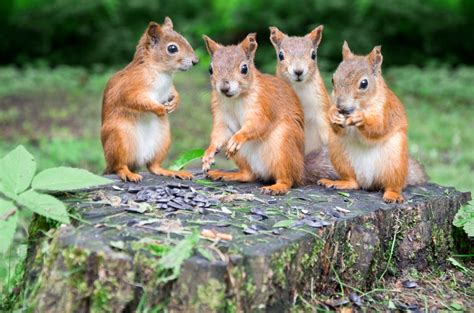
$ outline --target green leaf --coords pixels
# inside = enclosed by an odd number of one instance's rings
[[[474,237],[474,206],[470,204],[467,204],[459,209],[459,210],[456,214],[453,223],[453,225],[457,227],[462,227],[469,237]]]
[[[342,196],[345,197],[350,197],[350,194],[346,192],[338,191],[337,193]]]
[[[278,222],[273,225],[273,228],[288,228],[296,221],[292,220],[282,220]]]
[[[69,225],[70,221],[67,210],[64,204],[59,200],[52,196],[44,194],[39,193],[33,190],[29,190],[18,196],[18,201],[21,205],[38,214],[55,220]]]
[[[397,308],[395,304],[394,304],[392,300],[388,300],[388,309],[392,310],[396,310]]]
[[[202,158],[204,154],[204,149],[194,149],[186,151],[180,154],[170,167],[171,170],[176,170],[174,171],[180,170],[186,166],[186,165],[195,160],[198,159]]]
[[[2,174],[2,189],[18,194],[26,190],[30,185],[32,179],[36,171],[36,162],[34,158],[24,147],[20,145],[0,160],[0,171]]]
[[[37,190],[52,191],[64,191],[75,190],[112,183],[112,181],[106,178],[93,174],[86,170],[66,167],[58,167],[56,168],[46,169],[35,176],[32,183],[32,188]]]
[[[450,261],[451,264],[456,267],[461,271],[465,272],[469,272],[469,269],[467,268],[463,265],[457,260],[452,257],[450,257],[446,260]]]
[[[214,259],[213,255],[207,250],[206,249],[202,247],[198,247],[197,250],[200,254],[210,262],[212,262]]]
[[[193,255],[193,250],[197,247],[200,237],[199,233],[196,229],[191,235],[189,235],[182,240],[174,247],[163,255],[163,257],[159,260],[158,267],[159,265],[158,271],[160,274],[159,281],[164,283],[177,278],[179,275],[182,264],[189,258]]]
[[[15,209],[16,208],[14,203],[6,200],[0,199],[0,239],[1,237],[0,244],[0,254],[7,252],[10,246],[13,241],[16,229],[17,228],[18,214]]]

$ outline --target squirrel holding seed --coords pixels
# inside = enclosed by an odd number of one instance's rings
[[[132,171],[145,164],[151,173],[158,175],[171,176],[189,180],[193,174],[182,171],[172,171],[161,168],[161,164],[168,152],[171,141],[168,114],[176,110],[180,101],[179,95],[172,83],[173,74],[178,71],[186,71],[199,62],[193,49],[184,37],[173,29],[173,24],[170,18],[166,17],[162,26],[152,21],[140,39],[132,62],[110,79],[104,91],[102,107],[102,117],[101,138],[107,167],[105,172],[109,174],[115,173],[124,181],[139,182],[143,177]]]
[[[297,96],[288,83],[274,76],[263,74],[255,68],[254,59],[257,47],[256,34],[249,34],[239,45],[223,46],[204,35],[204,39],[209,53],[212,59],[209,69],[212,88],[213,127],[210,144],[206,151],[202,161],[202,168],[209,178],[216,180],[248,182],[259,180],[275,184],[263,187],[261,192],[269,194],[285,194],[294,185],[301,183],[304,167],[304,116]],[[224,148],[227,156],[233,159],[239,168],[239,172],[228,172],[209,169],[214,162],[214,155]]]
[[[303,37],[289,36],[285,34],[275,27],[270,27],[270,39],[276,51],[278,59],[276,71],[277,76],[287,81],[292,86],[299,98],[304,111],[305,127],[305,155],[319,149],[328,142],[329,123],[327,119],[327,113],[330,106],[330,100],[324,82],[321,77],[317,64],[317,50],[322,38],[323,26],[322,24]]]
[[[319,183],[327,187],[339,189],[351,189],[384,190],[383,199],[387,202],[403,202],[402,189],[407,185],[415,185],[425,183],[427,178],[422,166],[417,162],[409,157],[408,151],[407,134],[408,123],[405,111],[401,102],[397,97],[387,86],[382,76],[381,66],[383,58],[380,46],[376,46],[367,56],[354,55],[345,41],[342,49],[343,59],[333,76],[332,105],[329,110],[329,118],[333,132],[330,133],[329,150],[331,160],[340,177],[340,180],[320,179]]]

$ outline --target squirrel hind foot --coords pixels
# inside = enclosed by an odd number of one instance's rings
[[[359,187],[358,183],[354,180],[337,180],[323,179],[319,179],[317,183],[318,185],[323,186],[327,188],[338,189],[348,189],[346,190],[355,189],[359,189]]]
[[[150,165],[149,170],[152,174],[160,176],[172,177],[184,180],[190,180],[193,178],[193,174],[189,172],[185,171],[175,171],[164,169],[160,167],[155,166],[151,166]]]
[[[383,200],[387,203],[402,203],[405,201],[403,196],[398,192],[392,191],[385,191],[383,196]]]
[[[285,195],[290,190],[291,186],[291,185],[284,183],[276,183],[276,184],[268,186],[263,187],[260,189],[263,194],[270,195]]]
[[[141,182],[143,178],[141,175],[131,172],[128,168],[125,168],[121,169],[116,171],[116,172],[120,179],[126,182],[127,181],[135,183]]]

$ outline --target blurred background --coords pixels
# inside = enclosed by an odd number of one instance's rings
[[[250,32],[258,32],[257,66],[266,72],[274,73],[276,55],[269,41],[268,26],[274,25],[291,35],[304,35],[320,24],[326,25],[318,55],[323,77],[327,83],[341,59],[342,40],[348,40],[353,51],[365,55],[376,45],[381,44],[384,57],[384,75],[388,84],[405,103],[410,122],[410,152],[424,163],[433,181],[474,192],[474,87],[474,0],[364,0],[302,1],[209,0],[205,1],[123,0],[1,0],[0,8],[0,156],[19,144],[24,144],[37,158],[40,168],[62,165],[82,167],[100,174],[105,167],[99,137],[101,99],[103,88],[112,74],[131,60],[138,39],[151,19],[161,23],[166,15],[172,18],[176,29],[188,38],[201,57],[201,64],[189,72],[176,74],[176,86],[182,97],[182,103],[178,111],[172,114],[173,147],[167,161],[173,160],[181,151],[206,147],[211,129],[208,74],[207,69],[209,62],[201,36],[205,34],[222,43],[236,43]]]

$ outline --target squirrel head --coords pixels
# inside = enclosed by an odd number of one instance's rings
[[[247,93],[251,88],[253,81],[255,69],[254,61],[255,53],[257,48],[256,33],[251,33],[241,42],[237,45],[223,46],[214,41],[206,35],[203,36],[208,51],[211,57],[211,62],[209,69],[212,87],[216,90],[218,94],[231,98]]]
[[[150,22],[137,47],[137,51],[135,57],[141,56],[157,65],[160,69],[160,71],[172,73],[178,71],[184,71],[188,70],[199,62],[199,60],[190,44],[188,42],[184,37],[173,29],[173,21],[168,17],[166,17],[162,25],[155,22]]]
[[[346,41],[345,40],[342,50],[343,60],[339,65],[332,78],[333,90],[332,95],[333,101],[341,113],[346,114],[350,114],[356,109],[363,109],[371,104],[376,97],[380,96],[384,89],[384,82],[382,77],[381,68],[383,57],[381,51],[381,46],[376,46],[367,56],[359,56],[352,53]]]
[[[270,27],[270,39],[276,51],[278,60],[277,67],[277,72],[284,77],[291,83],[299,83],[304,82],[313,75],[317,68],[316,59],[317,61],[317,50],[322,38],[323,26],[322,24],[303,37],[289,36],[285,34],[275,27]]]

